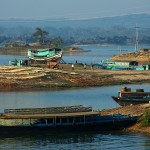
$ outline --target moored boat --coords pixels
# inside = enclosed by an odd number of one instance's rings
[[[107,60],[103,60],[99,63],[99,67],[103,69],[114,70],[150,70],[150,65],[148,64],[138,64],[138,62],[134,61],[117,61],[106,59]]]
[[[131,88],[128,88],[123,86],[121,91],[118,92],[118,96],[112,96],[112,97],[119,105],[124,106],[129,105],[133,105],[145,103],[149,103],[150,101],[150,92],[144,92],[144,89],[136,89],[136,91],[135,92],[131,91]]]
[[[134,124],[137,120],[136,116],[123,115],[119,114],[107,115],[102,115],[101,116],[100,111],[94,111],[89,107],[85,107],[81,105],[73,107],[74,106],[68,107],[59,107],[37,108],[22,109],[10,109],[5,110],[5,113],[1,114],[0,117],[0,131],[3,131],[4,128],[6,132],[11,131],[15,129],[20,130],[28,129],[33,131],[34,130],[46,129],[48,131],[79,131],[99,131],[118,130],[123,129]]]

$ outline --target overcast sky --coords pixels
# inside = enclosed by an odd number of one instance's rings
[[[150,0],[0,0],[0,18],[32,18],[36,19],[43,18],[41,19],[50,18],[64,18],[77,19],[103,17],[110,16],[114,16],[137,13],[146,13],[150,14]]]

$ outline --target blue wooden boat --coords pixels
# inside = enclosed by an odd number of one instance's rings
[[[118,130],[123,129],[132,125],[137,122],[137,117],[135,116],[123,115],[119,114],[107,115],[102,115],[101,116],[100,111],[95,111],[91,110],[91,107],[85,107],[81,105],[77,106],[73,106],[61,107],[38,108],[16,109],[9,109],[5,110],[5,113],[1,114],[0,119],[0,131],[10,132],[22,130],[24,131],[26,130],[37,131],[44,130],[52,132],[65,131],[101,131]]]

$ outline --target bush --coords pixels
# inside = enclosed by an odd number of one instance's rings
[[[149,126],[150,124],[150,109],[149,111],[145,111],[145,114],[144,112],[143,116],[140,121],[142,127],[143,126]]]

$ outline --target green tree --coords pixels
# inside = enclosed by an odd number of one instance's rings
[[[48,35],[49,33],[47,31],[43,30],[40,28],[36,28],[36,30],[32,35],[33,37],[37,39],[37,41],[44,44],[45,43],[45,39]]]
[[[61,37],[57,37],[52,40],[52,44],[56,47],[62,47],[63,43],[63,41]]]

